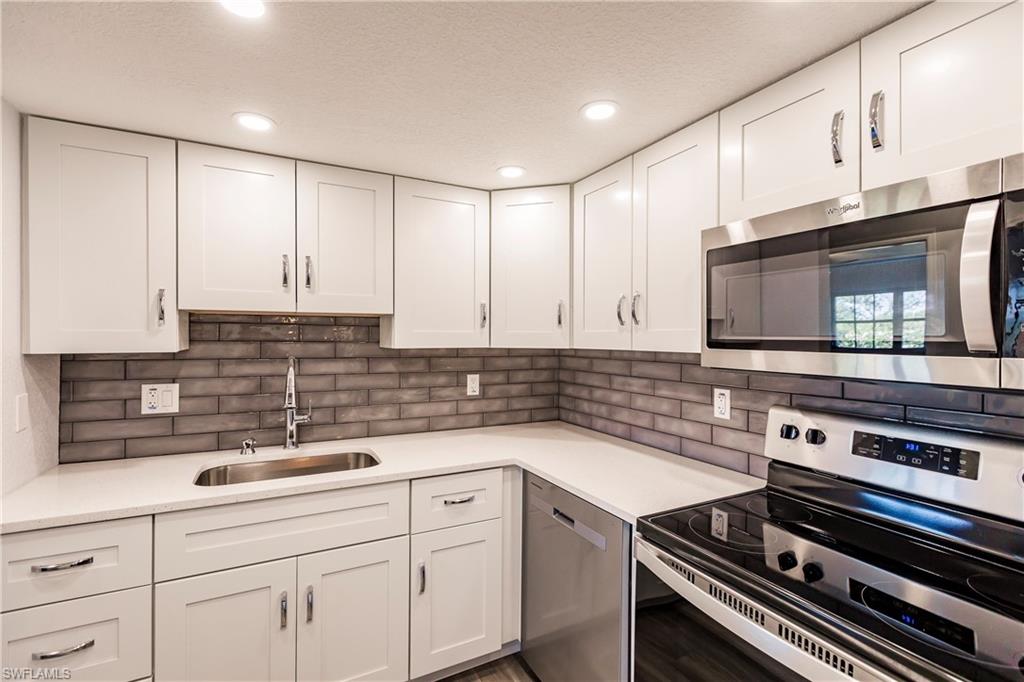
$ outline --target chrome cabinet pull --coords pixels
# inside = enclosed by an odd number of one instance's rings
[[[487,304],[484,302],[480,302],[480,328],[486,328],[487,322]]]
[[[418,565],[419,585],[418,594],[423,595],[426,589],[426,569],[425,562],[421,561]]]
[[[165,304],[165,299],[166,291],[163,287],[158,290],[158,326],[164,326],[166,321]]]
[[[451,499],[445,499],[442,503],[446,506],[455,505],[459,505],[469,503],[475,500],[475,495],[470,495],[459,498]]]
[[[286,254],[282,254],[282,288],[288,288],[289,284],[289,273],[290,269],[289,264],[289,256]]]
[[[640,295],[639,291],[633,294],[631,305],[631,315],[633,323],[638,326],[641,324],[638,318],[638,302]]]
[[[49,660],[64,657],[90,648],[95,645],[95,638],[63,649],[45,652],[36,652],[31,655],[32,660]]]
[[[617,318],[620,326],[624,327],[626,323],[622,312],[622,306],[627,298],[625,294],[620,296],[617,304],[616,311]]]
[[[869,131],[872,148],[877,149],[881,149],[884,145],[883,137],[880,119],[880,113],[881,109],[884,104],[884,91],[877,91],[872,96],[870,102],[868,118],[869,124]]]
[[[312,622],[314,611],[314,599],[313,586],[311,585],[307,587],[306,600],[306,623]]]
[[[831,133],[831,148],[834,165],[841,165],[843,162],[841,146],[842,130],[842,126],[845,115],[843,109],[835,113],[832,120]]]
[[[280,596],[280,629],[286,629],[288,621],[288,598],[287,591],[283,591]]]
[[[307,255],[305,258],[305,289],[311,289],[311,257]]]
[[[42,565],[32,565],[30,569],[31,573],[44,573],[60,571],[93,564],[95,559],[92,555],[84,558],[61,563]]]
[[[563,301],[560,300],[557,305],[556,314],[556,319],[557,325],[560,329],[563,325]]]

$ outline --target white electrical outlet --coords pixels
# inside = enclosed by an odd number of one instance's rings
[[[719,388],[713,388],[713,413],[715,418],[727,420],[731,418],[731,393],[729,389]]]
[[[152,414],[175,413],[179,412],[179,384],[142,384],[141,389],[141,414]]]
[[[478,396],[480,393],[480,379],[479,374],[469,374],[467,377],[467,396]]]

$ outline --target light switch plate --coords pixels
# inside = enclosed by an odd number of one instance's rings
[[[713,388],[713,401],[714,417],[725,420],[731,419],[731,393],[729,389],[719,388]]]
[[[478,396],[480,393],[480,379],[479,374],[469,374],[467,377],[467,396]]]
[[[141,389],[141,414],[154,414],[177,413],[179,409],[179,384],[142,384]]]

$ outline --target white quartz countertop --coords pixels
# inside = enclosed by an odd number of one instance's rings
[[[515,465],[540,476],[632,524],[640,516],[753,490],[764,485],[761,479],[559,422],[541,423],[311,443],[286,453],[280,446],[262,447],[255,456],[242,456],[226,451],[61,465],[51,469],[3,497],[0,533],[6,533],[143,515],[488,468]],[[192,483],[199,471],[217,464],[354,450],[371,451],[382,463],[365,469],[219,486],[197,486]]]

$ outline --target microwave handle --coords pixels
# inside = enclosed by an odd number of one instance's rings
[[[997,199],[972,204],[969,208],[962,236],[960,263],[960,305],[965,339],[969,352],[993,352],[997,350],[992,314],[992,293],[990,281],[992,247],[999,206]]]

